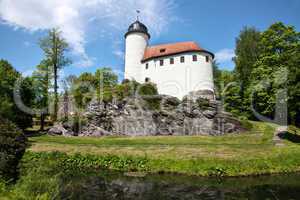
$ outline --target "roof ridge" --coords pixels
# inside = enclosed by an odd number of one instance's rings
[[[155,47],[168,45],[172,45],[186,43],[193,43],[198,45],[199,44],[195,41],[187,41],[183,42],[177,42],[171,43],[159,44],[147,46],[149,47],[147,48],[151,47]]]

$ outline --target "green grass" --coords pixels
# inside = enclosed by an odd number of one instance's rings
[[[254,129],[245,133],[214,137],[215,136],[180,136],[152,137],[121,137],[85,138],[77,137],[67,138],[63,137],[43,136],[30,138],[31,147],[29,149],[27,154],[40,154],[54,152],[61,152],[68,161],[65,165],[83,165],[98,167],[103,167],[116,170],[125,171],[143,171],[151,173],[162,172],[180,173],[184,174],[208,176],[210,175],[225,176],[237,176],[299,171],[300,169],[300,145],[286,141],[284,146],[274,146],[272,139],[276,126],[264,123],[254,122]]]

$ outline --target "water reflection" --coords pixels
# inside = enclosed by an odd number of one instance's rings
[[[221,180],[214,178],[189,177],[173,175],[152,175],[141,178],[129,177],[119,173],[111,172],[102,172],[88,175],[69,176],[65,176],[61,188],[60,199],[91,199],[112,200],[116,199],[129,200],[170,200],[185,200],[201,199],[205,200],[240,199],[263,200],[261,199],[275,200],[300,199],[300,174],[287,175],[241,178],[229,178]]]

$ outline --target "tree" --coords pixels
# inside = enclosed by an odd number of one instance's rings
[[[46,117],[49,113],[48,107],[49,99],[49,89],[51,85],[51,73],[49,69],[49,67],[46,61],[42,61],[37,67],[36,71],[34,71],[32,76],[34,83],[34,87],[36,91],[36,100],[35,104],[37,108],[41,109],[40,116],[40,130],[44,132],[45,120]]]
[[[101,68],[96,71],[95,76],[97,84],[96,83],[97,92],[97,96],[99,100],[103,101],[105,105],[113,100],[114,96],[114,89],[116,86],[118,82],[118,76],[113,72],[111,68],[103,67],[105,68]]]
[[[272,25],[265,31],[262,33],[260,43],[260,53],[259,58],[255,65],[251,78],[252,82],[252,88],[255,88],[255,109],[256,109],[263,114],[269,117],[274,117],[277,100],[276,96],[279,91],[287,90],[287,98],[282,98],[288,105],[289,112],[288,115],[289,122],[299,126],[300,124],[299,117],[300,119],[300,101],[299,103],[300,95],[300,83],[299,85],[300,75],[299,67],[300,61],[300,33],[295,31],[294,27],[285,25],[280,22]],[[266,82],[265,86],[260,83]]]
[[[213,61],[213,74],[214,80],[215,90],[217,98],[218,100],[220,97],[222,88],[221,90],[221,80],[220,78],[221,74],[221,70],[220,70],[217,62],[215,61]]]
[[[67,42],[62,38],[61,33],[56,27],[48,32],[48,35],[40,40],[40,46],[41,48],[44,52],[46,58],[45,59],[50,67],[52,67],[54,80],[54,107],[53,120],[55,121],[57,120],[58,108],[58,104],[59,100],[58,95],[58,70],[71,63],[70,58],[69,60],[66,56],[66,52],[69,50],[69,46]]]
[[[235,58],[234,56],[235,68],[235,74],[236,72],[237,79],[240,83],[242,88],[241,87],[242,92],[249,84],[250,80],[250,76],[249,76],[252,72],[255,63],[258,59],[260,54],[259,41],[260,43],[260,32],[254,28],[245,27],[240,33],[239,37],[236,39]]]
[[[8,62],[4,60],[0,60],[0,89],[1,93],[0,94],[0,115],[5,118],[15,123],[19,128],[24,129],[28,127],[32,126],[32,115],[24,112],[19,109],[14,99],[14,91],[15,85],[17,81],[21,81],[20,87],[18,91],[19,91],[21,99],[23,104],[29,107],[33,105],[33,99],[35,98],[35,94],[33,89],[32,80],[29,78],[22,78],[21,74],[14,69],[12,65]]]
[[[239,91],[239,95],[235,94],[236,98],[241,97],[240,104],[236,104],[236,110],[239,110],[241,114],[250,117],[251,115],[249,93],[247,92],[249,85],[251,81],[250,76],[253,70],[255,64],[260,54],[259,41],[260,43],[260,35],[261,35],[259,31],[253,27],[244,27],[239,36],[236,40],[236,45],[235,52],[236,56],[234,57],[235,67],[234,71],[235,71],[236,82],[238,82],[240,88]]]

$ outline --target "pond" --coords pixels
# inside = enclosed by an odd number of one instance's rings
[[[83,175],[65,176],[62,181],[62,185],[61,189],[60,198],[65,199],[91,199],[111,200],[115,199],[132,200],[181,200],[191,200],[196,199],[211,200],[234,199],[247,199],[260,200],[264,199],[273,200],[277,200],[300,199],[300,174],[266,176],[237,178],[212,178],[196,177],[177,175],[147,175],[142,177],[130,176],[116,172],[102,171],[96,173],[94,172],[87,175]]]

